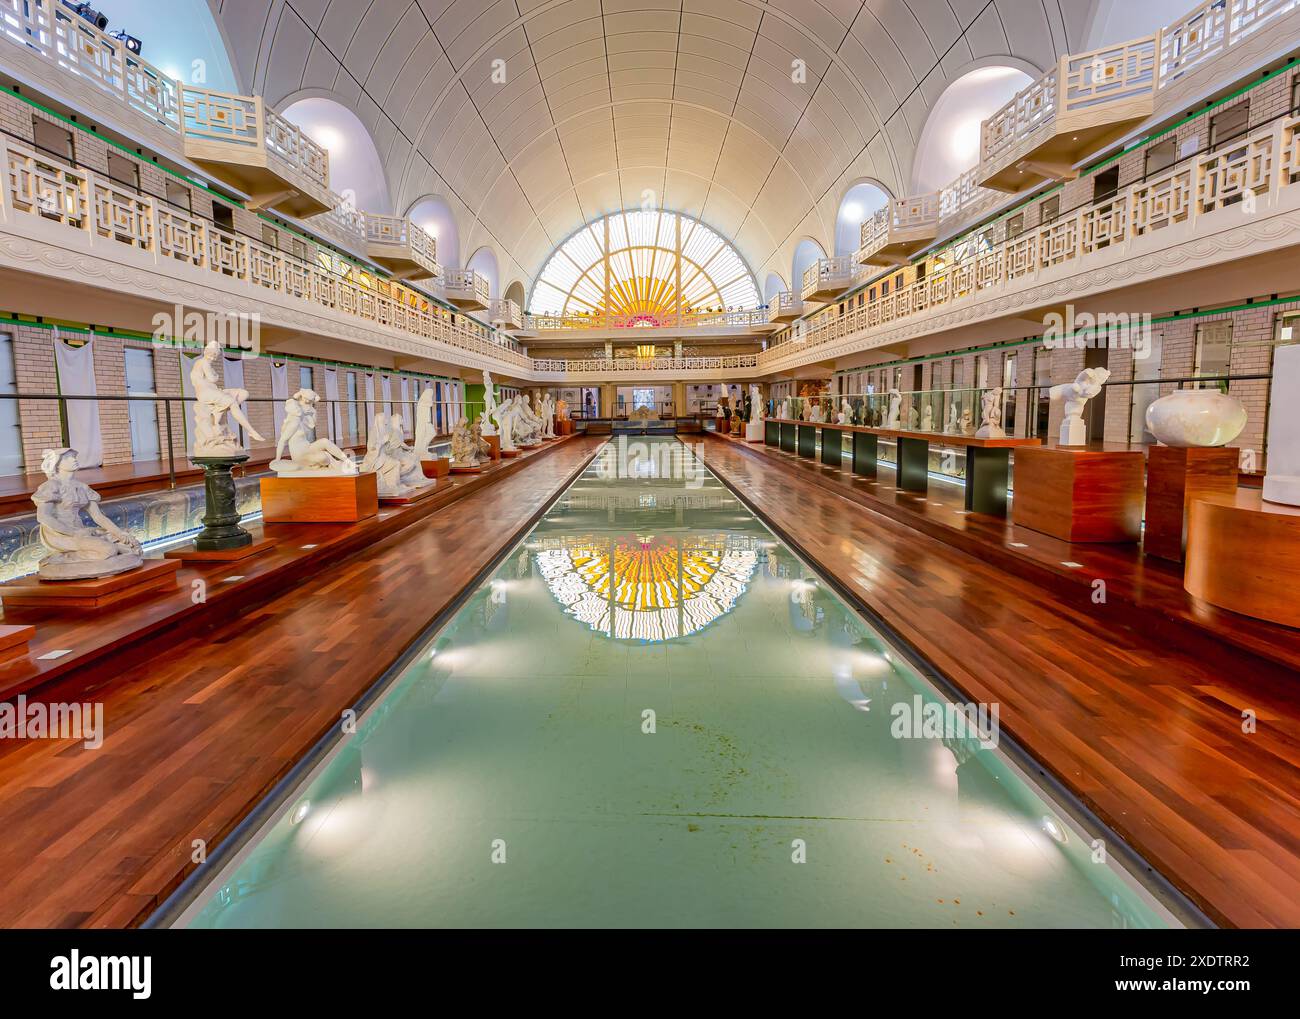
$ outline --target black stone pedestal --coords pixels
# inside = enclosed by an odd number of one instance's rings
[[[969,447],[967,451],[966,472],[965,507],[970,511],[1005,517],[1008,511],[1009,448],[998,448]]]
[[[222,551],[240,548],[252,544],[254,536],[240,526],[232,468],[248,460],[248,453],[219,457],[191,457],[192,462],[204,468],[206,510],[203,519],[204,529],[196,536],[194,544],[197,551]]]
[[[861,476],[872,477],[877,476],[878,445],[878,439],[875,434],[864,432],[853,432],[853,473]]]
[[[843,441],[843,434],[839,429],[825,426],[821,430],[821,462],[829,466],[839,467],[842,461]]]
[[[923,492],[928,491],[929,445],[928,440],[902,437],[898,437],[897,445],[896,488],[906,491]]]

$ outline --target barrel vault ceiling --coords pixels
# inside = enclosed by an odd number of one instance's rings
[[[403,212],[423,196],[442,195],[456,211],[461,237],[460,263],[485,244],[499,259],[501,285],[532,278],[556,245],[585,222],[616,209],[640,207],[645,199],[696,216],[733,240],[762,281],[775,271],[788,283],[793,248],[806,235],[830,250],[839,199],[852,182],[872,178],[894,193],[906,193],[913,153],[927,112],[948,83],[976,65],[1009,57],[1023,69],[1044,68],[1083,42],[1095,0],[492,0],[208,0],[226,36],[243,87],[262,93],[276,109],[304,96],[329,96],[351,107],[370,130],[385,165],[394,208]]]

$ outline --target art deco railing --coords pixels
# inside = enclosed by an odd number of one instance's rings
[[[472,270],[466,269],[444,269],[440,282],[448,294],[462,294],[470,297],[486,308],[490,305],[490,286],[486,278]]]
[[[56,163],[26,146],[0,139],[0,157],[6,172],[0,197],[5,215],[22,214],[37,216],[88,233],[94,243],[113,243],[152,253],[160,264],[177,261],[384,327],[388,327],[527,370],[532,364],[515,343],[463,317],[440,310],[418,292],[395,283],[371,287],[303,261],[246,236],[234,234],[157,199],[132,191],[95,172]]]
[[[488,317],[490,322],[499,328],[520,329],[523,325],[524,317],[517,303],[513,299],[504,298],[492,300],[489,309]]]
[[[862,223],[860,237],[861,245],[856,256],[856,262],[865,262],[888,246],[923,237],[934,239],[939,227],[940,196],[937,191],[916,196],[890,200],[868,220]]]
[[[805,299],[812,295],[847,288],[857,276],[858,268],[854,253],[835,257],[819,259],[806,269],[802,277],[802,295]]]
[[[534,359],[533,370],[540,373],[557,372],[634,373],[737,369],[755,369],[758,365],[758,354],[705,357],[678,357],[590,359],[584,360]]]
[[[1115,248],[1168,227],[1189,222],[1233,204],[1249,203],[1282,189],[1300,186],[1300,117],[1291,116],[1264,127],[1215,152],[1200,155],[1128,187],[1109,199],[1097,202],[989,248],[971,248],[971,254],[927,275],[924,279],[841,312],[838,306],[829,307],[775,336],[768,349],[758,355],[760,368],[766,368],[796,353],[815,359],[816,348],[941,307],[994,295],[998,289],[1109,248]]]
[[[405,217],[381,215],[370,213],[361,213],[362,227],[367,245],[389,246],[402,249],[417,263],[436,276],[442,271],[436,260],[436,240],[418,226]]]
[[[525,317],[525,326],[533,331],[659,328],[754,328],[767,324],[769,315],[765,309],[739,309],[713,312],[693,311],[653,318],[645,315],[600,313],[596,314],[530,314]]]
[[[1300,7],[1300,0],[1205,0],[1180,20],[1164,28],[1160,34],[1158,77],[1158,88],[1164,88],[1191,70],[1219,56],[1271,24],[1283,15]]]

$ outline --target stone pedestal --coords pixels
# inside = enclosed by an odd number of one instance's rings
[[[192,462],[204,469],[206,511],[203,519],[204,529],[195,537],[194,548],[199,551],[217,551],[234,549],[253,544],[252,534],[240,526],[232,469],[248,460],[248,453],[220,457],[191,457]]]
[[[371,472],[356,475],[333,477],[267,477],[260,480],[264,521],[270,523],[354,523],[378,513],[377,475]]]
[[[1235,447],[1174,447],[1159,445],[1150,447],[1148,454],[1144,546],[1144,553],[1175,561],[1183,561],[1189,509],[1194,500],[1214,496],[1232,497],[1237,491],[1240,451]]]
[[[1096,543],[1136,542],[1140,539],[1144,494],[1144,457],[1140,451],[1094,451],[1058,447],[1017,448],[1015,456],[1013,522],[1069,542]]]

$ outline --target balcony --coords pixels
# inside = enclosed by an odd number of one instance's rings
[[[362,213],[365,251],[368,258],[388,271],[395,279],[420,280],[432,278],[440,274],[441,270],[436,261],[436,246],[434,238],[404,217],[385,216]]]
[[[514,332],[522,330],[524,323],[524,317],[517,303],[510,299],[491,300],[489,311],[489,321],[494,327]]]
[[[1020,192],[1047,180],[1067,180],[1077,178],[1076,164],[1124,135],[1154,113],[1160,33],[1086,53],[1062,57],[1057,67],[1021,92],[982,125],[979,185],[1001,191]]]
[[[803,313],[803,305],[801,299],[791,292],[787,291],[773,295],[769,302],[768,319],[769,323],[784,323],[791,322],[799,318]]]
[[[863,222],[861,230],[861,246],[855,257],[858,263],[876,266],[893,266],[906,264],[913,254],[925,247],[937,237],[940,213],[940,194],[935,192],[918,196],[892,200],[869,220]]]
[[[305,135],[299,128],[264,106],[263,98],[228,94],[186,85],[183,89],[182,126],[185,155],[217,179],[249,196],[248,208],[267,209],[302,219],[328,211],[336,200],[329,189],[328,152]]]
[[[820,259],[808,268],[803,275],[801,296],[804,301],[816,301],[820,303],[827,303],[854,285],[857,275],[857,268],[854,255],[842,255],[832,258]]]
[[[463,311],[475,311],[487,309],[490,303],[489,284],[485,278],[472,270],[456,269],[445,269],[441,281],[441,297]]]

